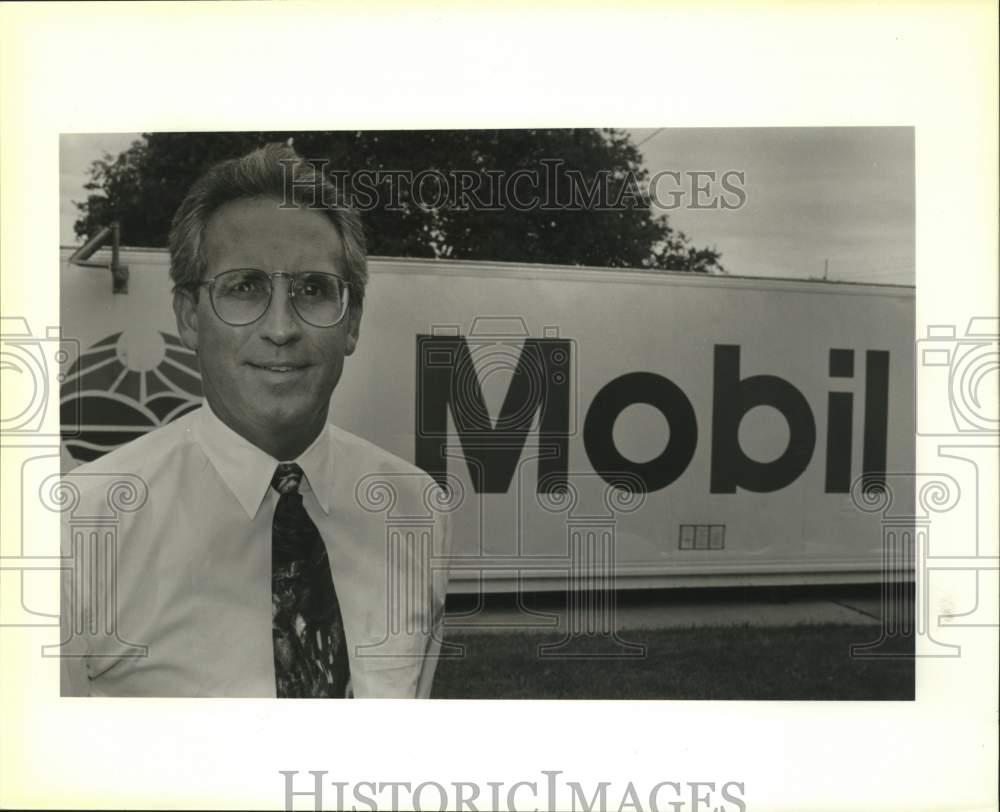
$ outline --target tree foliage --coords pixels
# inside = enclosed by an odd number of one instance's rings
[[[172,216],[194,180],[213,163],[243,154],[267,142],[290,140],[299,154],[311,161],[320,161],[349,187],[360,172],[373,179],[378,205],[361,207],[370,251],[372,255],[468,259],[709,272],[723,271],[717,250],[693,247],[683,233],[672,228],[664,214],[654,215],[641,191],[648,178],[640,153],[627,134],[617,130],[563,129],[559,130],[490,130],[186,133],[148,133],[117,156],[106,154],[91,165],[87,201],[76,204],[82,214],[75,224],[76,235],[86,237],[113,220],[121,222],[123,243],[135,246],[165,246]],[[463,173],[467,183],[479,183],[476,192],[457,195]],[[518,171],[528,176],[522,185],[505,183]],[[404,171],[411,180],[399,181]],[[523,205],[526,196],[535,205]]]

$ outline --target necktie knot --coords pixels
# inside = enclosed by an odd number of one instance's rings
[[[303,475],[302,469],[296,463],[282,463],[277,466],[270,485],[281,495],[298,492]]]

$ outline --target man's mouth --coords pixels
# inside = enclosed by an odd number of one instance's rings
[[[289,373],[299,371],[305,369],[307,365],[277,364],[266,364],[252,363],[251,361],[250,366],[259,369],[277,373]]]

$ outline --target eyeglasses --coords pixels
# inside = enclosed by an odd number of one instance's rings
[[[298,273],[277,272],[269,273],[254,269],[233,269],[196,284],[208,287],[213,310],[222,321],[232,326],[245,326],[258,320],[266,313],[271,303],[274,279],[285,278],[290,281],[288,295],[295,311],[304,322],[317,327],[332,327],[339,323],[347,312],[350,287],[345,280],[335,274],[313,271]]]

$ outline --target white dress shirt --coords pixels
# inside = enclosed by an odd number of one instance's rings
[[[62,695],[275,697],[271,622],[271,527],[278,496],[269,483],[279,462],[225,426],[207,405],[65,475],[64,544]],[[365,441],[330,424],[295,462],[303,469],[302,502],[326,543],[344,624],[355,697],[428,697],[438,656],[447,577],[448,523],[443,493],[425,472]]]

